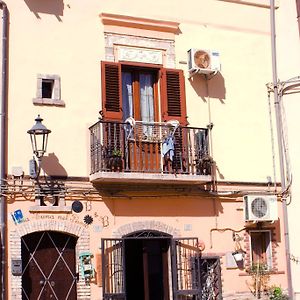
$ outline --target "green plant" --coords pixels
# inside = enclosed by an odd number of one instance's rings
[[[281,287],[277,286],[271,286],[271,288],[269,290],[269,299],[272,300],[287,300],[290,298],[285,294],[284,294]]]
[[[121,157],[122,155],[122,151],[119,149],[115,149],[112,151],[112,155],[117,157]]]
[[[258,298],[256,299],[260,299],[262,294],[267,294],[269,289],[268,288],[268,284],[270,279],[269,270],[268,266],[266,264],[258,263],[256,264],[252,264],[248,270],[247,271],[251,276],[252,277],[252,281],[250,287],[251,292]]]

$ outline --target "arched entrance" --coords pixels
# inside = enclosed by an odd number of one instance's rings
[[[76,257],[75,253],[77,237],[57,231],[40,231],[27,234],[21,238],[21,253],[23,269],[22,278],[22,299],[36,300],[43,299],[58,299],[77,300],[76,285],[77,280],[76,273]]]
[[[141,230],[126,235],[121,238],[110,238],[101,240],[103,273],[103,299],[106,300],[172,300],[201,300],[200,271],[200,252],[197,238],[174,238],[170,235],[156,230]]]
[[[125,249],[125,284],[127,299],[163,300],[169,299],[169,255],[168,257],[171,241],[171,236],[157,231],[139,231],[124,237]]]

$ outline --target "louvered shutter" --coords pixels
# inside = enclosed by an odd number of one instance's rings
[[[119,63],[107,62],[101,62],[102,82],[102,108],[103,116],[104,120],[122,120],[122,108],[121,85],[121,66]]]
[[[179,121],[181,125],[185,126],[189,123],[187,121],[186,110],[185,87],[184,77],[182,70],[172,69],[161,69],[161,92],[162,96],[161,99],[161,103],[162,121],[177,120]]]

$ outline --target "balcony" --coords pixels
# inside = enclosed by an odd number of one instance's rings
[[[125,123],[105,121],[101,120],[90,127],[91,149],[91,174],[90,179],[93,184],[134,183],[132,184],[140,183],[147,184],[151,183],[166,184],[193,184],[206,183],[211,181],[211,176],[212,160],[209,155],[209,151],[208,130],[203,128],[187,127],[180,126],[175,122],[160,123],[156,122],[152,123],[139,122],[133,120]]]

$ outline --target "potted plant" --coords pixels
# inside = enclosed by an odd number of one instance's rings
[[[271,286],[269,290],[269,299],[272,300],[287,300],[290,298],[283,292],[281,287],[277,286],[273,285],[275,286]]]
[[[114,149],[112,152],[111,157],[109,159],[108,166],[111,171],[122,171],[123,167],[123,161],[122,157],[123,155],[121,150],[119,149]]]

